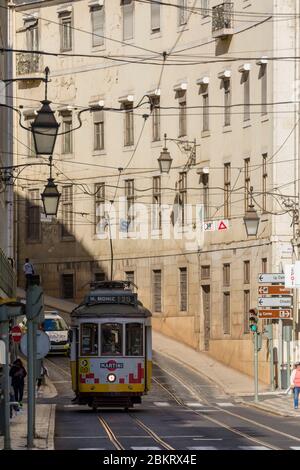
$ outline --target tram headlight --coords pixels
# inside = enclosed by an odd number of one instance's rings
[[[107,377],[108,382],[112,383],[115,382],[116,378],[117,377],[113,374],[109,374]]]

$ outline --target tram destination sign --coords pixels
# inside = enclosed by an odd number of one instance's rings
[[[137,294],[134,293],[118,295],[106,294],[95,294],[97,293],[89,295],[88,300],[90,302],[100,303],[107,304],[122,304],[135,305],[137,302]]]
[[[285,282],[285,274],[283,273],[272,273],[270,274],[259,274],[258,277],[258,282],[261,284],[284,284]]]

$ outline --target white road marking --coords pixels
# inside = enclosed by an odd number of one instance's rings
[[[209,412],[216,412],[219,410],[213,409],[198,409],[200,410],[196,410],[202,413]]]
[[[153,446],[145,447],[134,447],[136,446],[130,448],[133,450],[162,450],[160,449],[162,448]]]
[[[203,407],[203,404],[199,402],[188,402],[184,404],[188,405],[186,406],[193,407]]]
[[[290,449],[295,450],[300,450],[300,447],[295,446],[297,447],[293,446],[291,447],[290,448]]]
[[[236,406],[232,403],[227,402],[223,402],[221,403],[217,403],[215,404],[221,407],[232,407]]]
[[[217,450],[217,448],[213,446],[190,446],[192,447],[187,447],[188,450]]]
[[[238,446],[239,449],[244,450],[270,450],[270,449],[264,446]]]
[[[156,406],[161,407],[167,407],[171,406],[171,404],[167,402],[153,402]]]
[[[87,451],[96,450],[107,450],[104,448],[78,448],[78,450],[83,450]]]
[[[57,439],[107,439],[107,436],[58,436],[54,438]]]
[[[224,439],[222,438],[193,438],[194,441],[221,441]]]

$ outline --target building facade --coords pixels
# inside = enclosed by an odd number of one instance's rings
[[[42,215],[40,196],[49,175],[48,159],[35,155],[31,134],[15,124],[15,163],[27,165],[16,183],[18,232],[19,279],[22,283],[22,260],[27,256],[32,259],[47,294],[81,301],[90,279],[110,278],[112,264],[114,279],[125,278],[135,281],[144,304],[152,310],[154,328],[197,349],[206,350],[217,359],[252,375],[253,347],[248,323],[249,309],[257,306],[258,273],[281,272],[284,265],[292,260],[291,243],[293,231],[288,203],[298,201],[298,63],[289,59],[299,55],[299,6],[287,0],[280,3],[270,0],[264,2],[239,0],[221,3],[217,1],[174,1],[169,5],[126,0],[118,2],[80,0],[64,2],[55,1],[16,2],[14,48],[25,52],[16,52],[15,69],[18,77],[29,79],[15,86],[15,106],[21,106],[25,125],[29,127],[44,95],[43,72],[46,65],[51,69],[48,95],[60,126],[53,159],[53,174],[62,194],[58,217],[50,221]],[[257,237],[247,237],[242,218],[252,202],[261,218]],[[260,355],[260,378],[269,381],[268,350],[265,340]],[[160,172],[157,160],[163,150],[171,155],[172,165],[169,174]],[[281,326],[274,324],[275,335],[281,335]]]

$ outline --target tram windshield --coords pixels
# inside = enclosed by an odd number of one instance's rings
[[[126,324],[126,355],[129,356],[142,356],[143,354],[143,324],[139,323],[130,323]]]
[[[89,356],[90,355],[98,355],[98,324],[94,323],[85,323],[81,325],[81,354]]]
[[[122,324],[114,323],[107,323],[101,325],[101,354],[109,356],[122,355]]]

